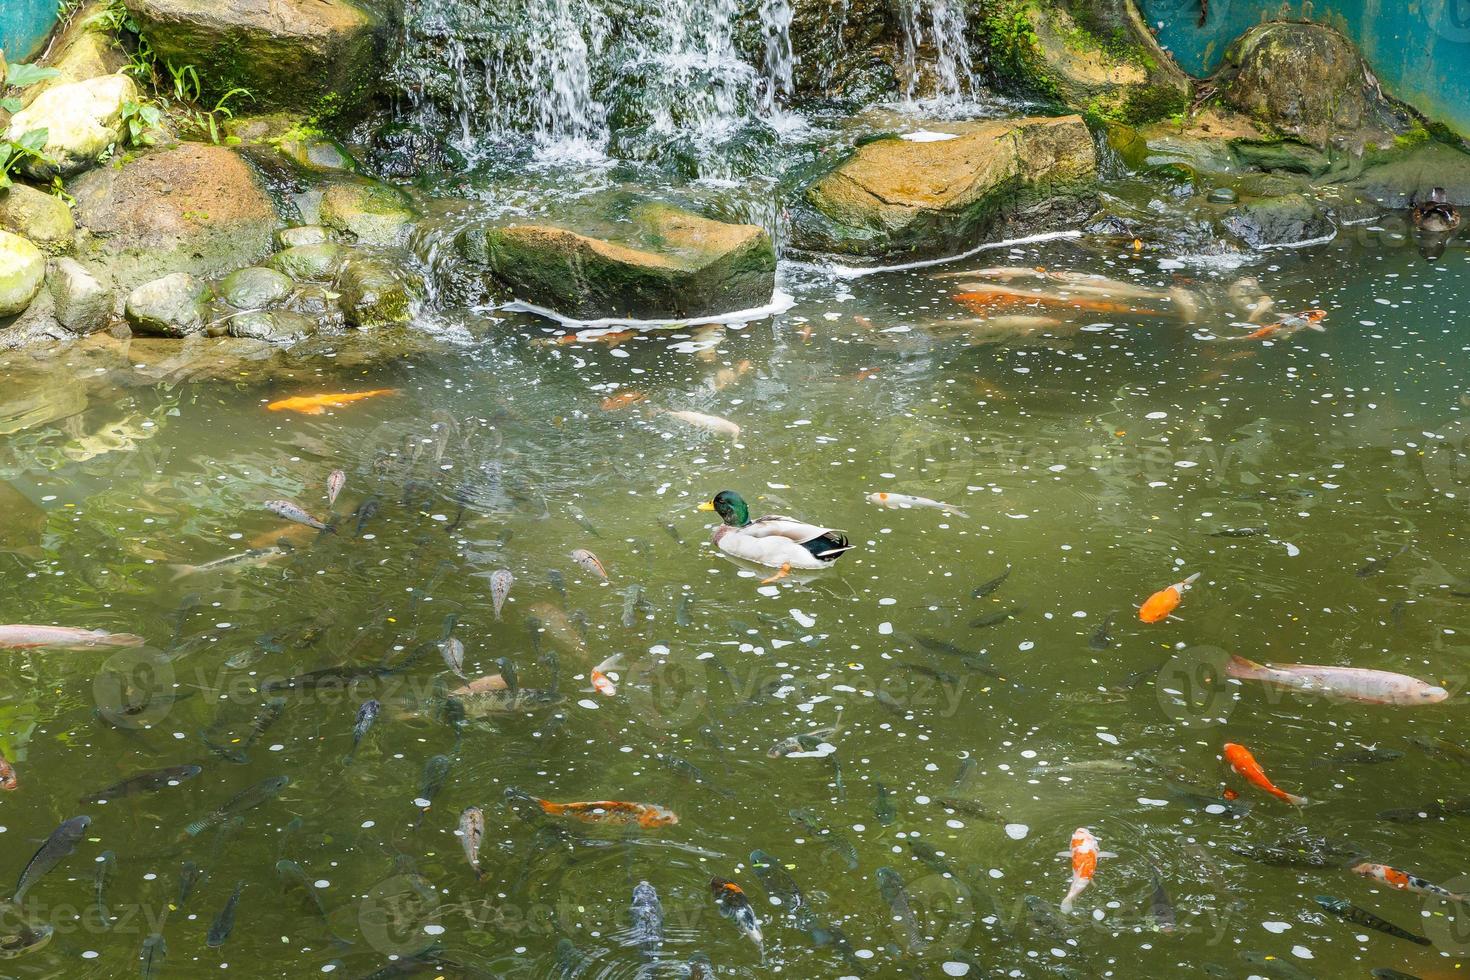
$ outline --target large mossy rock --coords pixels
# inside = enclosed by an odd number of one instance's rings
[[[771,298],[775,284],[776,257],[770,238],[761,227],[713,221],[670,205],[647,203],[633,208],[626,222],[617,225],[617,238],[598,237],[561,227],[531,224],[476,229],[461,235],[460,248],[465,255],[483,264],[492,278],[517,298],[574,319],[589,320],[611,317],[654,319],[714,315],[765,305]]]
[[[994,232],[1028,233],[1054,221],[1078,218],[1090,201],[1098,161],[1092,137],[1081,117],[1075,116],[929,124],[924,139],[882,138],[859,147],[807,186],[793,208],[793,244],[801,250],[888,259],[929,257],[953,253],[975,245]]]
[[[28,238],[31,242],[50,254],[59,254],[71,248],[75,235],[75,223],[67,204],[57,197],[23,184],[14,184],[8,189],[0,191],[0,228]]]
[[[252,110],[283,108],[304,111],[321,120],[355,109],[372,93],[388,65],[391,30],[383,19],[349,0],[125,0],[159,60],[179,65],[193,64],[212,99],[235,87],[247,89],[253,97]]]
[[[405,239],[414,216],[407,196],[401,191],[388,185],[366,180],[330,184],[323,192],[320,204],[320,224],[349,235],[360,244],[383,246],[397,244]]]
[[[171,272],[184,272],[210,280],[261,258],[270,253],[277,217],[274,204],[258,176],[237,153],[225,147],[186,143],[138,157],[122,165],[98,168],[73,183],[77,222],[92,233],[80,257],[123,291]]]
[[[1384,144],[1413,128],[1413,118],[1406,108],[1384,94],[1380,84],[1350,39],[1323,24],[1272,22],[1254,27],[1231,46],[1215,81],[1222,100],[1277,133],[1317,148],[1336,146],[1356,151],[1369,143]]]
[[[899,59],[897,41],[898,23],[895,10],[888,0],[795,0],[790,35],[795,56],[794,83],[798,97],[840,98],[863,103],[900,89],[895,67]]]
[[[1295,193],[1282,196],[1262,198],[1240,204],[1232,209],[1221,222],[1229,232],[1255,250],[1289,246],[1322,239],[1335,233],[1335,225],[1309,197]]]
[[[24,90],[22,98],[28,104],[49,88],[120,72],[127,62],[126,54],[110,32],[105,29],[101,15],[105,12],[105,4],[100,0],[92,0],[75,10],[61,34],[49,47],[44,64],[60,73]]]
[[[138,91],[131,78],[119,73],[53,86],[10,119],[6,137],[15,141],[30,131],[45,130],[47,134],[42,160],[29,159],[21,166],[24,173],[39,179],[48,179],[54,175],[68,176],[92,166],[103,152],[120,140],[124,105],[138,100]]]
[[[29,240],[6,231],[0,231],[0,318],[10,317],[25,311],[40,291],[44,281],[47,264],[46,256]]]
[[[1164,119],[1186,109],[1190,89],[1188,77],[1161,51],[1136,14],[1132,14],[1132,3],[1072,3],[1079,10],[1069,11],[1065,3],[1018,4],[1032,30],[1030,65],[1022,61],[1010,67],[1031,77],[1016,80],[1097,117],[1136,125]],[[993,12],[980,21],[982,31],[993,46],[1001,16]]]

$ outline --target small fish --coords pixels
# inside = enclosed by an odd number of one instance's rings
[[[811,908],[795,880],[776,857],[761,850],[755,850],[750,853],[750,866],[770,898],[780,905],[783,913],[793,917],[798,928],[807,928],[812,914]]]
[[[697,951],[691,955],[686,967],[688,980],[717,980],[715,969],[708,955],[699,951]]]
[[[462,679],[467,679],[463,669],[465,650],[463,642],[456,637],[451,635],[437,644],[439,651],[444,662],[451,672]]]
[[[1020,605],[1008,609],[1000,610],[972,621],[969,625],[971,629],[978,629],[1000,624],[1012,618],[1021,611]]]
[[[364,400],[379,397],[395,395],[399,393],[396,389],[377,389],[366,391],[345,393],[321,394],[306,396],[297,396],[269,403],[266,408],[271,411],[288,411],[310,415],[321,415],[329,408],[340,408]]]
[[[603,801],[559,803],[537,798],[513,787],[506,790],[506,798],[518,798],[537,804],[546,815],[566,817],[587,823],[601,823],[613,825],[628,825],[635,824],[646,829],[662,827],[677,824],[680,820],[672,810],[657,804],[616,801]]]
[[[92,821],[89,816],[83,815],[66,820],[52,832],[33,855],[19,878],[13,900],[17,905],[21,903],[27,891],[58,864],[73,853]]]
[[[601,561],[591,551],[584,549],[576,549],[571,554],[571,559],[586,571],[594,575],[603,581],[609,581],[608,575]]]
[[[1241,952],[1241,959],[1267,976],[1282,980],[1315,980],[1314,976],[1297,967],[1290,961],[1274,955],[1253,951]],[[1233,977],[1234,973],[1223,974]]]
[[[177,564],[172,566],[174,581],[191,576],[259,565],[292,553],[293,548],[276,546],[264,548],[254,548],[197,565],[187,564]]]
[[[1468,900],[1466,896],[1452,892],[1413,874],[1383,864],[1361,863],[1350,869],[1355,873],[1378,880],[1396,889],[1423,894],[1448,901],[1464,903]]]
[[[187,825],[181,837],[193,837],[231,817],[241,814],[260,805],[275,796],[291,782],[290,776],[281,775],[266,778],[242,791],[211,812]]]
[[[664,529],[674,540],[678,544],[682,545],[684,541],[677,527],[668,521],[664,521],[662,525]]]
[[[1365,746],[1337,754],[1315,764],[1315,766],[1361,764],[1380,764],[1394,761],[1403,757],[1404,753],[1399,750],[1382,748],[1375,746]]]
[[[496,691],[486,691],[447,699],[460,704],[467,717],[478,718],[497,715],[516,714],[553,708],[563,703],[566,698],[557,691],[523,687]]]
[[[187,860],[182,863],[180,871],[180,884],[178,896],[171,909],[176,910],[182,908],[197,886],[208,877],[207,873],[203,872],[195,862]]]
[[[318,888],[299,863],[290,859],[280,859],[275,866],[276,872],[284,888],[299,890],[308,897],[326,926],[328,933],[336,938],[331,926],[329,914]]]
[[[334,506],[337,499],[345,485],[346,475],[343,470],[335,469],[328,475],[326,483],[329,507]]]
[[[1162,878],[1156,868],[1153,880],[1153,891],[1150,898],[1150,908],[1149,917],[1155,930],[1164,933],[1173,933],[1177,927],[1177,915],[1175,907],[1164,886]]]
[[[480,864],[479,855],[485,831],[485,819],[482,809],[471,805],[462,811],[456,833],[461,839],[461,844],[469,864],[476,876],[477,880],[482,880],[485,876]]]
[[[244,764],[249,762],[248,750],[280,717],[286,707],[286,699],[279,697],[273,697],[261,705],[245,737],[233,745],[218,745],[204,737],[204,743],[212,752],[232,762]]]
[[[1305,798],[1288,793],[1275,786],[1265,773],[1250,751],[1245,747],[1235,743],[1226,743],[1223,747],[1223,755],[1234,771],[1254,785],[1275,797],[1291,804],[1299,806],[1306,805],[1309,801]]]
[[[959,517],[969,519],[969,514],[950,504],[924,497],[897,493],[875,492],[867,495],[866,499],[871,503],[887,509],[935,509],[949,512]]]
[[[162,968],[167,952],[166,942],[161,934],[153,933],[145,938],[140,948],[139,957],[139,975],[146,980],[152,980]]]
[[[136,794],[142,792],[151,792],[178,785],[203,771],[199,765],[181,765],[141,773],[81,798],[78,802],[83,805],[95,804]]]
[[[1091,883],[1095,874],[1099,857],[1117,857],[1113,853],[1100,851],[1095,837],[1086,827],[1080,827],[1073,833],[1069,852],[1062,852],[1061,856],[1070,856],[1072,865],[1072,878],[1070,888],[1059,906],[1061,913],[1070,914],[1076,899]]]
[[[360,502],[354,512],[355,523],[354,532],[356,537],[361,538],[370,521],[376,516],[380,508],[380,500],[376,497],[370,497]]]
[[[554,569],[547,572],[547,579],[563,600],[566,600],[567,596],[564,577],[560,571]]]
[[[381,706],[380,702],[375,699],[369,699],[362,704],[356,712],[352,734],[353,738],[352,745],[347,755],[344,759],[344,765],[351,764],[363,739],[374,724],[380,712]]]
[[[219,948],[226,942],[233,930],[237,906],[245,885],[245,881],[239,880],[234,888],[229,898],[211,925],[207,935],[206,944],[208,948]]]
[[[824,924],[813,925],[808,930],[814,944],[820,948],[831,947],[856,971],[861,974],[868,972],[869,966],[866,960],[857,955],[857,951],[848,938],[834,921]]]
[[[496,659],[496,664],[500,669],[500,675],[504,682],[504,688],[512,693],[519,689],[518,678],[515,664],[507,657],[501,657]]]
[[[849,870],[856,870],[859,865],[856,848],[850,840],[821,823],[817,815],[808,809],[794,808],[789,811],[790,817],[817,837],[819,843],[844,860]]]
[[[756,944],[758,948],[762,947],[763,937],[759,922],[751,905],[743,890],[733,882],[717,876],[711,879],[710,886],[713,897],[722,916],[733,921],[742,933]]]
[[[123,633],[110,633],[100,629],[92,630],[68,627],[11,624],[0,626],[0,649],[33,649],[37,648],[80,649],[101,646],[133,647],[142,645],[144,640],[141,636]]]
[[[618,672],[621,668],[623,654],[615,654],[593,668],[590,675],[592,690],[605,696],[611,697],[617,695],[617,686]]]
[[[1470,765],[1470,750],[1456,743],[1444,738],[1429,738],[1421,736],[1410,736],[1409,741],[1417,747],[1429,754],[1450,759],[1464,765]]]
[[[1422,946],[1431,946],[1431,941],[1427,938],[1412,933],[1388,922],[1372,913],[1343,900],[1328,896],[1318,895],[1315,900],[1324,910],[1349,922],[1379,931],[1394,937],[1404,939]]]
[[[425,763],[418,796],[415,798],[415,802],[421,809],[413,824],[416,829],[423,815],[428,812],[443,787],[454,762],[454,757],[443,754],[436,754],[428,759]]]
[[[328,526],[291,501],[283,500],[272,500],[266,502],[263,506],[278,517],[315,529],[323,530]]]
[[[905,885],[900,875],[893,869],[885,866],[877,868],[875,875],[881,896],[888,905],[892,913],[892,921],[896,921],[901,927],[906,939],[905,945],[908,952],[915,954],[923,951],[927,944],[923,938],[920,926],[911,906]]]
[[[1200,573],[1194,573],[1182,581],[1157,592],[1150,596],[1139,608],[1139,619],[1145,623],[1157,623],[1167,618],[1179,605],[1183,594],[1200,578]]]
[[[1327,310],[1313,309],[1289,316],[1279,322],[1263,326],[1254,331],[1236,339],[1243,340],[1252,340],[1283,339],[1305,329],[1321,332],[1325,332],[1325,328],[1321,326],[1321,321],[1327,317]]]
[[[1280,687],[1370,704],[1405,706],[1435,704],[1447,699],[1450,693],[1444,688],[1403,674],[1371,669],[1299,664],[1263,665],[1233,654],[1226,666],[1227,675],[1236,679],[1261,681]]]
[[[1415,822],[1431,820],[1440,820],[1454,816],[1470,816],[1470,797],[1439,799],[1412,807],[1379,811],[1376,815],[1379,819],[1395,822]]]
[[[1265,533],[1262,529],[1249,527],[1242,527],[1238,528],[1228,528],[1217,531],[1210,534],[1211,537],[1227,538],[1241,538],[1257,536],[1261,534]]]
[[[638,391],[624,391],[603,399],[600,405],[602,411],[607,412],[617,411],[630,406],[647,400],[647,395]]]
[[[647,880],[640,882],[634,889],[630,908],[632,921],[631,934],[628,944],[638,946],[647,957],[653,958],[664,941],[663,910],[656,891]]]
[[[725,418],[692,411],[672,411],[666,410],[661,414],[666,414],[691,426],[702,429],[717,435],[727,436],[733,440],[739,440],[741,429],[739,425]]]
[[[874,806],[875,817],[881,826],[889,826],[893,824],[896,818],[896,811],[891,798],[892,794],[883,783],[879,782],[875,784],[876,799]]]
[[[396,668],[377,666],[336,666],[311,671],[290,677],[266,680],[259,685],[261,692],[270,693],[280,690],[291,690],[342,689],[351,685],[354,681],[380,678],[392,674]]]
[[[994,578],[983,583],[974,589],[971,594],[973,599],[982,599],[995,592],[1007,579],[1011,573],[1013,567],[1008,563],[1002,572]]]
[[[1406,973],[1390,968],[1376,968],[1371,971],[1371,976],[1377,980],[1422,980],[1418,976]]]
[[[501,617],[501,612],[514,582],[514,574],[507,569],[498,569],[491,574],[490,578],[494,615],[498,622]]]
[[[635,584],[629,586],[624,594],[624,603],[621,623],[626,628],[631,628],[635,625],[637,608],[642,595],[642,587]]]
[[[915,839],[909,839],[908,844],[911,851],[917,859],[939,874],[958,879],[959,875],[944,857],[931,845],[926,842]]]
[[[1356,571],[1355,577],[1366,578],[1386,571],[1392,561],[1406,553],[1409,549],[1410,545],[1406,543],[1399,551],[1385,558],[1370,557],[1363,566]]]
[[[116,865],[116,859],[113,851],[107,850],[97,857],[94,878],[94,906],[97,912],[98,922],[104,930],[112,927],[111,914],[105,900],[105,888],[110,875],[114,872]]]
[[[1116,613],[1109,613],[1089,637],[1088,644],[1090,649],[1101,651],[1109,649],[1113,641],[1111,629]]]
[[[781,758],[797,753],[816,753],[823,744],[831,744],[829,740],[835,737],[841,731],[840,710],[838,720],[833,725],[791,735],[779,741],[768,750],[768,758]]]

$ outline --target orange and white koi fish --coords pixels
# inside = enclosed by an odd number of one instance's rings
[[[1091,884],[1095,874],[1099,858],[1105,857],[1112,858],[1118,856],[1114,853],[1100,851],[1096,837],[1085,827],[1080,827],[1075,830],[1071,840],[1069,851],[1058,853],[1063,857],[1070,856],[1072,864],[1072,880],[1069,890],[1060,905],[1060,910],[1064,913],[1071,913],[1076,898]]]
[[[1355,873],[1378,880],[1396,889],[1419,893],[1454,902],[1467,902],[1467,897],[1449,890],[1410,873],[1383,864],[1361,863],[1350,869]]]
[[[946,511],[963,518],[970,516],[962,510],[950,504],[924,497],[898,493],[874,492],[867,495],[868,501],[886,509],[933,509]]]
[[[118,633],[69,627],[15,624],[11,625],[0,625],[0,649],[64,648],[69,649],[102,646],[139,646],[144,642],[143,638],[134,634]]]
[[[985,314],[1011,306],[1027,306],[1056,307],[1110,314],[1133,314],[1151,316],[1165,316],[1162,311],[1137,307],[1127,303],[1101,298],[1090,298],[1079,296],[1061,296],[1044,293],[1015,290],[998,287],[955,294],[953,299],[977,313]]]
[[[593,574],[604,581],[608,581],[609,577],[604,566],[597,556],[587,549],[576,549],[571,554],[572,560],[585,570]]]
[[[315,415],[323,414],[328,408],[340,408],[356,402],[372,398],[399,394],[398,389],[377,389],[362,392],[322,394],[307,396],[297,396],[273,402],[267,405],[269,411],[290,411],[302,414]]]
[[[647,400],[647,395],[639,391],[624,391],[605,398],[601,403],[601,410],[605,412],[616,411]]]
[[[1139,607],[1139,619],[1145,623],[1156,623],[1168,618],[1179,605],[1184,592],[1188,590],[1199,577],[1201,573],[1194,573],[1185,579],[1153,594]]]
[[[609,697],[615,696],[617,692],[618,669],[620,670],[623,654],[615,654],[593,668],[590,674],[592,690]]]
[[[635,824],[644,828],[654,828],[678,824],[678,817],[672,810],[657,804],[616,801],[603,801],[558,803],[538,798],[514,788],[506,790],[507,797],[517,797],[536,804],[546,815],[566,817],[588,823],[603,823],[617,825]]]
[[[1326,332],[1320,322],[1328,316],[1327,311],[1320,309],[1314,309],[1290,316],[1279,322],[1262,327],[1237,339],[1247,340],[1281,339],[1308,328],[1318,332]]]
[[[1262,768],[1248,749],[1236,743],[1226,743],[1223,747],[1223,756],[1235,772],[1257,787],[1277,798],[1297,806],[1303,806],[1309,802],[1306,798],[1285,792],[1276,786],[1265,774]]]

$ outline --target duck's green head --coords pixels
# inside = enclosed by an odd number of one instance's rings
[[[700,510],[717,512],[725,524],[736,527],[743,527],[750,522],[748,506],[741,496],[734,491],[726,490],[718,493],[711,502],[700,505]]]

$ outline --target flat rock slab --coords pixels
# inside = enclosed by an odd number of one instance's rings
[[[931,123],[909,138],[884,138],[862,145],[808,185],[794,209],[794,244],[802,250],[884,258],[919,257],[946,254],[981,243],[985,235],[1002,226],[1026,231],[1039,205],[1089,194],[1098,163],[1092,137],[1080,116],[1051,117],[960,123]]]
[[[715,315],[761,306],[770,301],[775,285],[776,256],[770,238],[761,227],[713,221],[673,206],[650,203],[633,208],[627,223],[628,233],[614,240],[550,225],[519,225],[485,229],[462,240],[462,249],[471,257],[483,261],[490,275],[517,298],[571,318],[589,320],[610,317],[637,319],[668,319]]]

